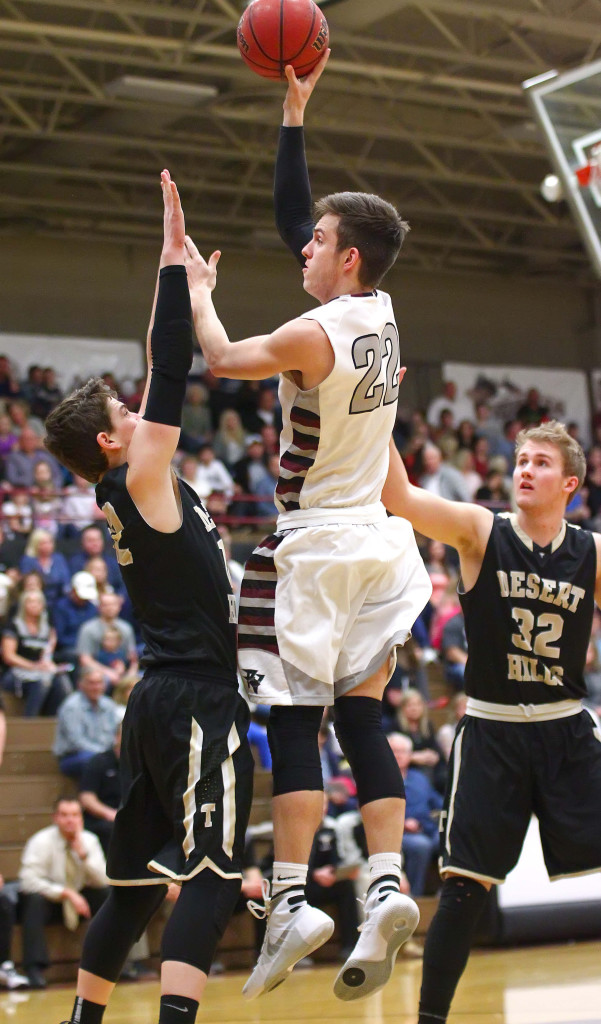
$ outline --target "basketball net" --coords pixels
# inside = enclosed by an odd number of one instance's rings
[[[575,170],[575,173],[579,183],[583,187],[592,187],[601,185],[601,142],[593,146],[589,155],[589,163]]]

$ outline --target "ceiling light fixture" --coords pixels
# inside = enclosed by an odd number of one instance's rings
[[[172,106],[193,107],[201,104],[217,96],[219,91],[215,86],[209,85],[149,78],[133,75],[123,75],[109,83],[105,87],[105,92],[112,97],[124,98]]]

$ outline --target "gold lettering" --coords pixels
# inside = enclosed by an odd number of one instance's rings
[[[541,667],[543,670],[543,678],[537,677],[540,681],[544,682],[547,686],[555,686],[560,684],[554,674],[556,670],[559,666],[550,667],[546,665],[542,665]]]
[[[523,661],[528,663],[527,671],[529,674],[529,678],[525,682],[540,683],[545,683],[545,673],[541,674],[539,667],[539,662],[538,658],[532,657],[525,657]]]
[[[565,582],[558,582],[558,593],[554,600],[554,604],[567,610],[569,607],[569,600],[572,588],[572,584]]]
[[[124,527],[116,511],[111,503],[107,502],[103,505],[102,510],[105,515],[117,557],[118,564],[123,566],[133,564],[133,558],[130,550],[126,548],[121,548],[120,543]]]
[[[520,655],[508,654],[508,679],[520,682],[541,682],[548,686],[557,686],[562,685],[563,675],[563,668],[559,665],[548,666],[540,662],[537,658]]]
[[[540,599],[546,603],[554,603],[554,591],[557,584],[556,582],[542,578],[542,588],[540,594]]]
[[[208,511],[207,511],[202,504],[201,506],[194,506],[194,510],[202,521],[204,525],[207,532],[211,532],[212,530],[216,528],[213,520]]]
[[[508,661],[508,679],[520,682],[522,681],[522,656],[509,653],[507,654]]]
[[[577,608],[579,602],[585,595],[585,591],[583,588],[572,586],[572,601],[569,608],[570,611],[575,612]]]
[[[525,597],[524,584],[526,573],[519,571],[511,571],[511,592],[510,596],[513,598],[521,598]]]
[[[549,685],[562,685],[563,679],[564,670],[562,666],[558,665],[552,665],[549,671],[550,676]]]
[[[508,577],[506,573],[501,570],[497,571],[497,575],[500,587],[501,596],[505,598],[509,597],[509,592]]]
[[[539,597],[540,587],[540,577],[534,573],[529,573],[527,579],[526,597],[532,599],[536,599]]]

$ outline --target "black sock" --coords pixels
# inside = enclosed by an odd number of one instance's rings
[[[369,884],[366,895],[368,897],[374,890],[378,889],[383,894],[387,895],[391,892],[400,893],[400,879],[395,875],[390,875],[382,875],[377,877]]]
[[[444,881],[438,909],[428,931],[424,950],[423,975],[420,997],[418,1024],[442,1024],[446,1022],[454,992],[466,965],[477,924],[487,900],[488,894],[484,886],[474,879],[466,877],[452,877]]]
[[[81,997],[76,997],[71,1018],[71,1024],[101,1024],[106,1007],[107,1006],[95,1003]]]
[[[182,1014],[186,1014],[185,1019],[185,1024],[194,1024],[199,1006],[199,1002],[183,996],[177,995],[163,995],[161,998],[159,1024],[182,1024]]]

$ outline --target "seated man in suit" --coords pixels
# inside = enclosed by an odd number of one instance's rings
[[[82,810],[79,800],[69,797],[61,797],[56,802],[52,824],[31,836],[23,850],[20,873],[23,935],[23,961],[30,988],[46,988],[46,982],[43,972],[49,961],[44,929],[47,924],[62,921],[67,929],[75,931],[81,919],[89,919],[99,908],[108,894],[108,884],[105,871],[105,858],[98,838],[84,829]]]

